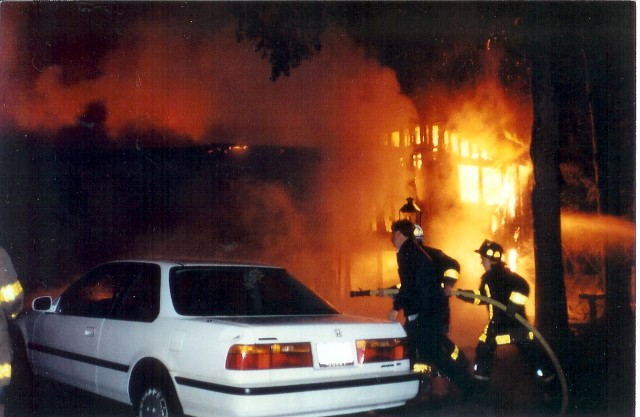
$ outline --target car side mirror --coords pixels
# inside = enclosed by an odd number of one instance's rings
[[[41,312],[50,310],[50,309],[52,305],[52,297],[50,296],[42,296],[35,298],[32,302],[32,309],[36,311],[41,311]]]

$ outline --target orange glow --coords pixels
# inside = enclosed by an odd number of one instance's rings
[[[461,141],[460,156],[464,158],[468,158],[470,155],[470,146],[468,141],[464,139]]]
[[[479,169],[475,166],[459,164],[458,167],[458,172],[460,180],[460,198],[463,203],[479,203],[480,199],[479,186],[478,188],[479,180]]]
[[[400,145],[400,132],[398,131],[393,131],[391,135],[391,142],[393,147],[399,147]]]
[[[517,272],[517,262],[518,254],[516,249],[509,249],[507,253],[507,264],[509,267],[513,272]]]
[[[396,285],[399,281],[397,270],[397,266],[396,253],[390,241],[389,242],[388,250],[384,250],[380,251],[373,256],[363,253],[362,256],[354,256],[351,262],[351,275],[350,284],[351,288],[357,290],[364,289],[387,288]]]
[[[459,143],[457,134],[453,133],[451,136],[451,152],[456,155],[459,155]]]
[[[502,206],[505,197],[503,193],[504,189],[502,182],[502,175],[497,169],[486,167],[482,169],[482,194],[483,202],[489,205]]]
[[[432,129],[432,139],[433,151],[437,151],[439,146],[439,127],[438,125],[434,125]]]
[[[516,216],[516,208],[518,196],[516,181],[517,168],[508,171],[504,174],[498,169],[491,167],[479,167],[474,165],[458,164],[458,174],[460,181],[459,185],[460,189],[460,200],[465,203],[479,204],[480,203],[490,206],[495,207],[497,212],[501,213],[501,217],[508,216],[508,218],[512,218]],[[495,232],[500,225],[504,223],[504,219],[500,220],[499,224],[495,223],[495,218],[492,227],[492,232]]]
[[[404,147],[408,147],[412,145],[410,132],[409,129],[405,129],[404,132],[404,138],[403,145]]]
[[[477,144],[478,143],[472,143],[471,146],[471,158],[474,159],[478,159],[479,157],[479,148]]]
[[[414,168],[418,170],[422,169],[422,155],[419,153],[413,155],[413,164]]]

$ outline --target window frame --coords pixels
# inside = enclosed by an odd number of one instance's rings
[[[119,262],[100,265],[87,273],[75,282],[66,290],[62,294],[56,305],[56,314],[83,317],[116,319],[121,320],[151,322],[159,315],[160,301],[160,280],[161,270],[159,266],[153,263],[135,262]],[[121,308],[129,291],[140,279],[149,279],[156,282],[151,291],[152,313],[141,317],[131,316],[120,317]],[[108,280],[113,281],[108,285],[104,285]],[[91,296],[98,299],[92,300]]]

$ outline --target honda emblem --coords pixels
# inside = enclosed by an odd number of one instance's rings
[[[336,337],[342,337],[342,333],[340,329],[336,329],[334,330]]]

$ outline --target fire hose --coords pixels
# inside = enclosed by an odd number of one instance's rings
[[[566,413],[568,406],[568,389],[566,380],[558,359],[548,343],[536,328],[529,323],[526,318],[515,312],[515,319],[530,331],[531,331],[544,349],[552,362],[561,385],[562,395],[562,401],[559,415],[562,416]],[[459,296],[470,299],[477,299],[485,303],[490,304],[506,312],[507,308],[504,304],[491,298],[471,292],[466,291],[452,290],[452,295]]]

